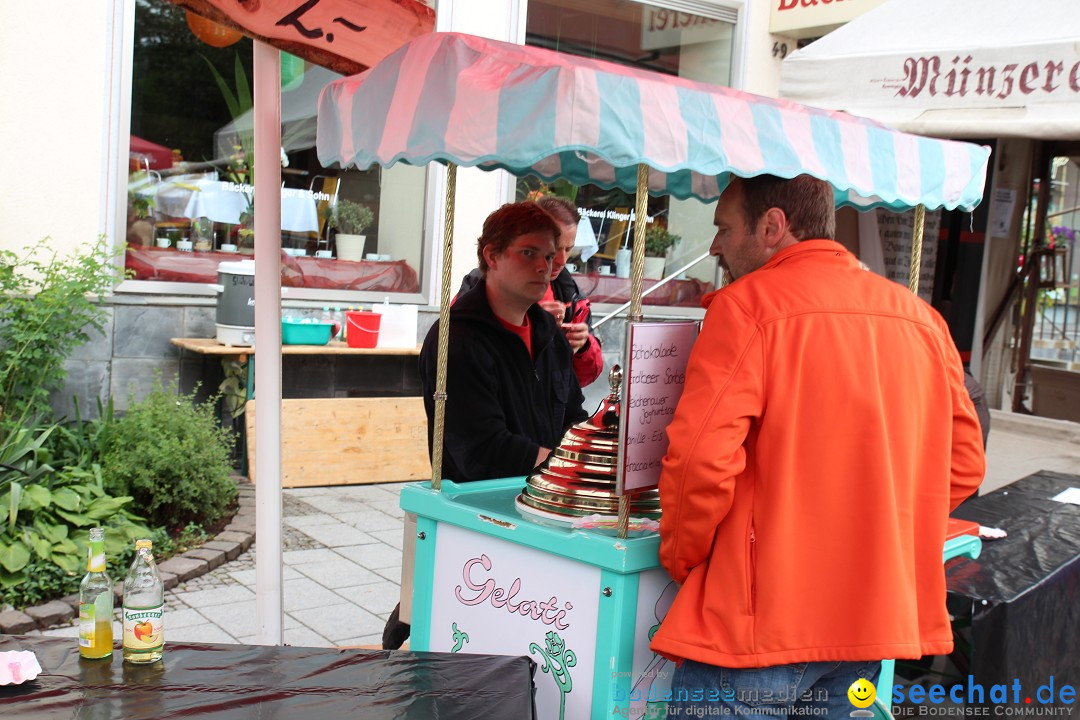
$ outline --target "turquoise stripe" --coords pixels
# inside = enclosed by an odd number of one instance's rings
[[[716,112],[716,108],[710,97],[699,92],[680,87],[677,91],[680,113],[686,119],[687,143],[687,165],[704,174],[719,173],[727,166],[727,158],[723,150],[722,137],[724,128]]]
[[[873,187],[876,193],[881,197],[896,198],[898,191],[898,172],[893,135],[883,130],[868,127],[867,135]]]
[[[643,155],[644,137],[639,87],[634,78],[606,73],[598,73],[596,77],[599,100],[599,134],[598,152],[617,166],[636,166],[637,160]]]
[[[553,68],[539,73],[535,68],[519,67],[506,78],[499,96],[496,151],[500,157],[538,158],[549,154],[555,143],[556,103],[551,102],[551,98],[558,97],[558,71]]]
[[[753,121],[756,128],[764,166],[762,173],[775,175],[781,177],[790,178],[805,172],[796,154],[786,139],[786,134],[783,129],[780,114],[777,108],[771,106],[750,104]]]
[[[811,119],[811,132],[814,144],[826,177],[835,187],[845,190],[850,189],[850,184],[844,164],[841,150],[842,146],[839,128],[836,122],[821,114],[812,114]]]
[[[380,122],[356,122],[355,118],[363,118],[369,115],[368,108],[375,106],[387,107],[394,95],[399,81],[400,63],[382,63],[374,67],[353,97],[352,106],[353,127],[345,130],[353,134],[357,166],[364,170],[376,162],[376,153],[382,141],[386,125],[382,120],[385,116],[385,110],[380,116]]]
[[[445,141],[449,118],[456,96],[456,85],[440,72],[428,72],[425,77],[408,137],[408,147],[400,150],[401,155],[411,158],[427,158],[445,152]],[[435,68],[456,66],[461,68],[470,66],[480,58],[479,54],[465,46],[459,46],[456,53],[449,45],[443,45],[434,53],[429,66]],[[460,57],[467,57],[468,61],[464,64],[460,62]],[[440,112],[431,112],[430,108],[440,108]],[[422,162],[415,162],[411,164],[425,164],[426,159]]]

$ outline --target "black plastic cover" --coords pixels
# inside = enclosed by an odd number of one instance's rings
[[[515,719],[535,717],[533,676],[537,665],[527,657],[485,655],[187,643],[167,644],[162,662],[140,666],[123,663],[118,649],[110,660],[91,661],[78,658],[77,639],[0,635],[0,651],[34,650],[44,671],[37,679],[17,686],[0,686],[0,716],[6,720],[58,718],[112,718],[128,720],[178,718],[328,720],[333,718],[443,720]]]
[[[1059,682],[1074,684],[1080,679],[1080,600],[1080,506],[1050,499],[1068,487],[1080,487],[1080,476],[1042,470],[987,495],[965,502],[952,515],[1008,531],[1005,539],[984,541],[979,559],[956,558],[946,566],[949,606],[953,614],[970,615],[971,676],[986,688],[993,684],[1011,684],[1017,677],[1024,688],[1034,689],[1047,683],[1052,675]]]

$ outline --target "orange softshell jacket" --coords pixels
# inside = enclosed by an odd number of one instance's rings
[[[962,363],[944,321],[932,308],[901,285],[864,270],[847,250],[833,241],[809,240],[781,250],[767,264],[714,294],[689,363],[683,395],[668,433],[670,441],[660,482],[662,511],[660,561],[681,588],[651,647],[664,656],[730,667],[754,667],[811,661],[913,658],[952,650],[942,555],[948,513],[979,486],[986,468],[978,419],[964,386]]]

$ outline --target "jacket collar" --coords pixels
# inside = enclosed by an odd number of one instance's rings
[[[486,279],[481,277],[476,285],[458,296],[451,308],[451,320],[477,322],[495,327],[501,332],[512,335],[500,322],[491,307],[486,294]],[[532,339],[534,351],[544,347],[553,337],[558,328],[550,314],[534,303],[526,312],[532,329]]]
[[[755,273],[765,271],[793,259],[806,258],[816,254],[831,254],[839,256],[847,256],[851,262],[858,262],[846,247],[833,240],[821,239],[813,239],[798,242],[779,251],[763,265],[756,270],[743,277],[752,277]],[[730,285],[702,296],[701,304],[703,308],[708,308],[717,294],[724,291]],[[744,278],[739,278],[736,283]]]

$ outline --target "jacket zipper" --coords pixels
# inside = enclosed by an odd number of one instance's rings
[[[756,614],[756,535],[754,526],[752,520],[749,532],[749,597],[750,615]]]

